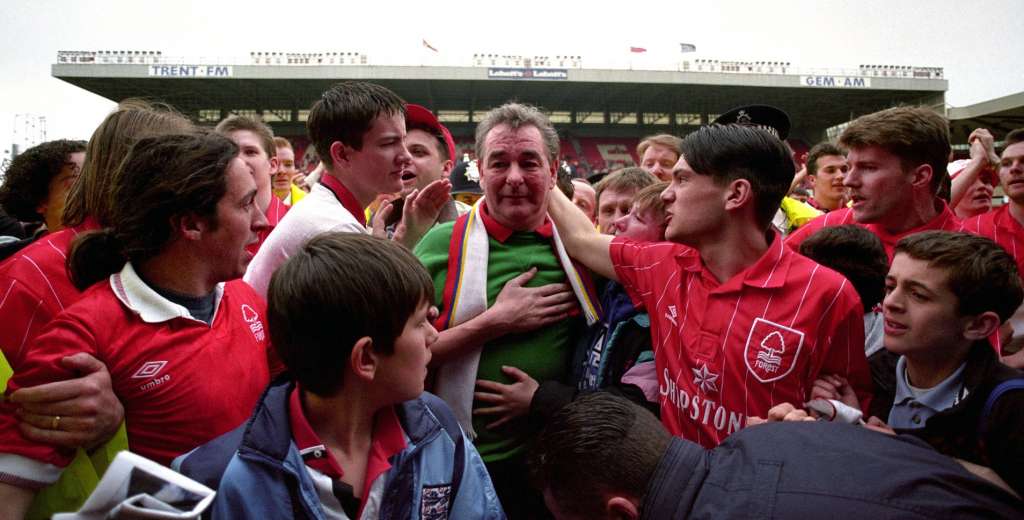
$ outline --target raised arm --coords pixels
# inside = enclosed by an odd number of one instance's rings
[[[548,200],[548,212],[550,217],[556,225],[564,246],[569,255],[596,273],[606,278],[618,281],[609,251],[612,236],[601,234],[583,212],[578,208],[558,189],[552,189]]]

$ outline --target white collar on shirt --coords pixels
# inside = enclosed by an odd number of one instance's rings
[[[206,323],[193,317],[185,307],[168,300],[149,287],[139,276],[129,261],[121,271],[110,276],[109,281],[112,289],[117,298],[127,307],[140,316],[143,321],[149,323],[160,323],[179,317]],[[219,283],[215,288],[213,317],[216,317],[224,290],[224,283]]]

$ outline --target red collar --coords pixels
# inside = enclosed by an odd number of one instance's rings
[[[364,502],[375,479],[392,467],[388,459],[406,448],[405,436],[393,406],[389,406],[381,410],[376,414],[370,450],[368,456],[364,486],[361,495]],[[298,384],[289,397],[289,417],[293,439],[306,465],[336,480],[341,479],[344,474],[343,469],[334,458],[309,424],[303,413]]]
[[[359,222],[365,222],[364,209],[354,195],[344,186],[342,182],[335,177],[325,172],[321,178],[320,183],[334,194],[336,198],[349,213]]]
[[[482,204],[480,214],[485,228],[489,236],[495,239],[500,243],[504,243],[515,231],[497,222],[494,218],[490,216],[485,200]],[[543,223],[532,231],[546,238],[553,237],[552,224],[550,220],[546,215]]]
[[[946,202],[937,198],[937,204],[942,204],[934,217],[928,221],[917,227],[896,233],[889,233],[883,226],[873,223],[867,225],[866,227],[877,235],[884,244],[895,244],[900,238],[923,231],[934,230],[945,230],[950,229],[949,222],[959,222],[959,221]],[[891,246],[886,249],[891,251]]]
[[[724,282],[717,284],[717,280],[712,273],[708,271],[696,249],[688,248],[676,255],[677,261],[681,267],[691,272],[699,272],[704,271],[704,277],[716,283],[715,291],[732,291],[739,290],[741,284],[754,287],[769,288],[778,288],[784,284],[791,260],[792,252],[785,246],[781,237],[778,233],[772,233],[773,237],[765,253],[756,261],[745,269]]]
[[[265,214],[268,221],[269,226],[274,227],[278,224],[288,210],[288,206],[284,205],[276,196],[272,196]]]

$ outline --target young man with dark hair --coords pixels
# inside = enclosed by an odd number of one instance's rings
[[[670,437],[653,416],[625,400],[597,392],[568,405],[547,424],[530,458],[534,483],[542,490],[549,508],[559,520],[596,519],[759,518],[816,518],[851,519],[874,518],[1019,518],[1024,512],[1020,499],[972,475],[959,464],[910,436],[889,436],[855,426],[823,422],[788,422],[748,427],[710,451],[685,440]]]
[[[805,202],[819,210],[827,212],[842,208],[847,200],[846,189],[843,184],[843,179],[849,168],[845,155],[841,149],[829,142],[824,142],[816,145],[809,151],[806,160],[807,175],[810,180],[814,195]]]
[[[680,157],[680,138],[669,134],[659,134],[644,138],[637,146],[637,154],[640,159],[639,167],[654,176],[660,181],[670,181],[673,167]]]
[[[251,255],[245,250],[267,221],[254,202],[257,189],[249,169],[239,157],[239,148],[224,136],[202,133],[140,138],[132,147],[112,181],[110,197],[120,202],[111,208],[108,228],[78,236],[70,252],[68,267],[77,288],[88,290],[47,325],[27,349],[10,383],[12,389],[73,379],[78,373],[60,362],[64,356],[85,352],[107,366],[115,395],[123,403],[129,449],[162,464],[242,422],[269,380],[268,343],[262,324],[263,300],[239,279]],[[18,434],[13,406],[4,402],[1,418],[0,501],[17,515],[40,486],[56,481],[74,453],[45,442],[31,441]],[[89,421],[71,416],[56,415],[31,419],[49,424],[50,430],[91,430]]]
[[[790,251],[768,226],[790,184],[795,170],[788,148],[768,131],[737,125],[713,125],[689,134],[682,142],[683,158],[676,164],[671,185],[662,193],[667,215],[666,239],[674,243],[647,244],[599,235],[569,202],[554,192],[549,212],[559,228],[569,254],[598,273],[621,282],[636,305],[643,305],[651,316],[652,340],[660,385],[661,418],[670,432],[710,447],[744,426],[747,416],[763,414],[775,404],[790,400],[805,401],[819,372],[843,371],[862,391],[870,393],[870,378],[864,354],[863,312],[854,289],[842,276]]]
[[[325,169],[319,183],[311,191],[308,197],[282,220],[279,231],[272,232],[251,263],[244,279],[259,293],[265,295],[273,271],[307,240],[323,232],[336,231],[367,233],[365,222],[365,209],[379,194],[400,192],[403,187],[402,178],[412,159],[404,143],[406,135],[406,110],[404,101],[393,92],[379,85],[361,82],[343,82],[330,87],[312,107],[307,122],[308,132]],[[448,184],[440,182],[407,197],[403,217],[407,224],[396,232],[396,239],[411,247],[432,223],[441,207],[448,198]]]
[[[615,231],[614,222],[629,213],[633,199],[640,190],[658,182],[658,178],[644,170],[636,167],[619,169],[605,177],[594,186],[597,204],[597,222],[600,232],[613,236]]]
[[[886,281],[886,296],[882,305],[885,318],[885,349],[900,356],[895,370],[895,393],[875,395],[886,406],[881,415],[893,429],[919,436],[942,453],[991,468],[1019,494],[1024,491],[1024,390],[1021,372],[1003,365],[987,340],[1024,300],[1024,292],[1014,260],[999,245],[981,236],[931,230],[907,237],[899,241]],[[841,379],[816,383],[815,396],[852,402],[856,399]]]
[[[827,226],[853,224],[865,227],[878,235],[891,259],[896,242],[901,238],[921,231],[937,229],[956,231],[961,224],[947,204],[936,195],[946,174],[946,167],[951,148],[947,119],[927,107],[897,107],[862,116],[850,123],[840,136],[839,145],[848,150],[847,160],[849,167],[842,184],[850,189],[851,207],[832,211],[804,225],[787,238],[786,244],[795,250],[806,237]]]
[[[289,374],[270,385],[247,423],[176,461],[176,466],[187,475],[206,481],[220,479],[213,514],[219,518],[400,518],[417,519],[440,518],[497,519],[505,518],[479,454],[462,432],[450,409],[437,397],[424,392],[424,380],[437,332],[431,323],[438,313],[432,304],[433,284],[423,267],[407,249],[386,240],[355,233],[327,233],[314,238],[297,250],[274,274],[269,287],[268,318],[271,339]]]

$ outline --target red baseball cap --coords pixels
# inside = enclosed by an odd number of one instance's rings
[[[452,136],[448,129],[440,123],[436,116],[428,109],[420,105],[409,103],[406,104],[406,125],[417,124],[426,126],[440,132],[443,137],[448,153],[449,159],[455,162],[455,144]]]

